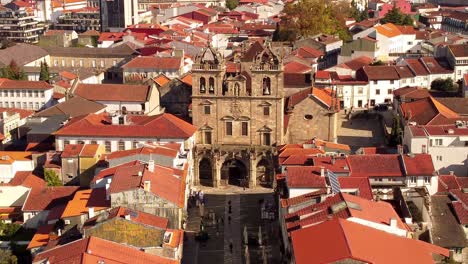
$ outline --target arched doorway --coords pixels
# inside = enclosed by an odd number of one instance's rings
[[[213,184],[212,165],[211,161],[207,158],[203,158],[199,163],[199,174],[200,184],[206,186],[212,186]]]
[[[221,170],[221,178],[222,182],[231,185],[243,186],[243,184],[247,184],[248,177],[247,173],[247,169],[243,162],[239,160],[235,159],[231,159],[224,162],[222,167]]]
[[[256,172],[257,182],[257,186],[270,187],[271,187],[273,170],[272,165],[264,159],[262,159],[257,165]]]

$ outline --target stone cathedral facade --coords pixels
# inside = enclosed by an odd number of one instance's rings
[[[193,85],[192,98],[192,110],[193,124],[198,128],[194,157],[195,184],[199,184],[217,187],[228,184],[254,187],[258,185],[271,186],[273,180],[275,147],[284,143],[284,106],[283,67],[282,58],[273,52],[270,46],[256,42],[248,47],[227,62],[217,51],[210,47],[203,50],[196,58],[192,70]]]

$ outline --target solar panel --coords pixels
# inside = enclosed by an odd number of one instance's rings
[[[337,176],[332,171],[328,170],[327,171],[327,176],[329,180],[332,190],[333,193],[339,193],[340,191],[340,185]]]

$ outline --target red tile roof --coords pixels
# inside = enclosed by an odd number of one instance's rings
[[[319,190],[291,198],[283,199],[281,199],[281,205],[284,209],[284,207],[288,207],[300,204],[312,200],[310,199],[315,199],[322,196],[327,194],[327,190],[328,189],[324,188]]]
[[[352,70],[356,71],[364,66],[370,65],[373,61],[373,59],[369,57],[365,56],[361,56],[346,62],[340,65],[339,66],[348,68]]]
[[[84,146],[84,144],[67,144],[69,145],[65,145],[61,157],[64,158],[69,158],[78,157],[82,150]]]
[[[90,114],[83,117],[74,118],[54,134],[58,136],[86,136],[123,137],[165,138],[184,139],[191,137],[195,133],[196,129],[194,126],[174,116],[166,113],[155,116],[127,116],[128,125],[112,125],[107,113],[103,113],[99,114]]]
[[[8,112],[19,113],[21,119],[23,119],[33,115],[35,112],[31,110],[28,110],[16,108],[6,108],[0,107],[0,113],[4,112]]]
[[[468,57],[468,44],[462,44],[458,45],[449,45],[448,47],[450,50],[455,56],[456,57]]]
[[[151,69],[155,71],[160,70],[172,70],[176,71],[180,69],[183,65],[181,57],[137,57],[121,67],[124,69],[134,68],[139,69]]]
[[[13,80],[1,78],[0,79],[0,89],[23,89],[44,90],[48,90],[53,88],[53,86],[44,81],[33,81]]]
[[[67,204],[60,218],[64,218],[77,216],[89,213],[89,208],[94,208],[95,212],[107,209],[111,207],[110,200],[106,200],[106,192],[105,188],[97,188],[91,189],[81,190],[77,191],[74,196]]]
[[[109,191],[111,194],[136,189],[143,189],[145,181],[150,181],[150,192],[162,198],[179,206],[183,206],[184,201],[180,199],[180,194],[185,191],[182,185],[182,179],[176,175],[181,174],[181,172],[176,169],[157,165],[155,165],[154,172],[149,171],[146,165],[142,164],[126,167],[121,167],[115,171],[110,187]],[[142,176],[138,176],[140,172]]]
[[[135,155],[149,155],[151,154],[160,155],[172,158],[176,158],[178,154],[180,148],[180,144],[174,144],[173,146],[171,145],[168,146],[164,145],[153,145],[150,147],[147,146],[139,148],[128,150],[120,151],[116,151],[109,154],[106,157],[107,160],[111,160],[130,156]]]
[[[457,177],[453,175],[441,175],[438,177],[439,185],[438,190],[439,192],[446,191],[454,189],[460,189],[461,187],[458,182],[457,179]]]
[[[83,149],[82,150],[80,154],[81,157],[94,157],[97,153],[98,150],[100,146],[99,144],[85,144]]]
[[[42,252],[35,256],[33,263],[48,260],[50,264],[67,263],[98,263],[104,259],[106,263],[147,263],[170,264],[177,264],[178,261],[151,254],[146,253],[138,249],[92,236],[91,237],[85,238],[60,246]]]
[[[74,93],[79,96],[88,100],[95,101],[108,101],[131,102],[145,102],[149,100],[150,90],[151,92],[151,86],[145,85],[114,84],[90,84],[80,83],[75,90]]]
[[[285,73],[289,73],[300,74],[300,73],[304,74],[311,73],[313,69],[311,67],[295,61],[292,61],[284,65],[284,71]]]
[[[324,89],[314,87],[312,90],[312,95],[317,99],[324,104],[329,108],[332,108],[335,102],[335,98],[333,98],[331,94]]]
[[[112,177],[119,168],[124,167],[136,165],[140,164],[144,164],[136,159],[135,161],[133,161],[125,163],[112,167],[104,169],[101,170],[91,181],[92,184],[96,184],[98,181],[103,179],[107,177]]]
[[[423,99],[411,102],[405,102],[400,105],[401,111],[406,119],[411,122],[415,122],[419,125],[436,125],[453,124],[455,120],[461,118],[458,114],[436,100],[433,97],[423,98]]]
[[[289,188],[326,188],[326,182],[325,177],[320,177],[321,168],[316,166],[286,166],[286,178],[287,184]]]
[[[370,200],[374,200],[373,199],[372,189],[368,178],[362,177],[338,177],[338,182],[339,180],[341,190],[344,192],[348,189],[358,189],[357,196]]]
[[[381,25],[374,27],[376,31],[380,34],[385,36],[389,38],[392,38],[398,36],[402,34],[396,25],[395,25],[391,23],[386,23],[388,24]]]
[[[401,78],[400,77],[394,66],[364,66],[362,69],[366,75],[368,80],[398,80]]]
[[[413,155],[411,156],[407,155],[403,155],[404,166],[405,170],[405,174],[408,176],[434,175],[436,171],[433,164],[432,160],[431,155],[427,154],[419,154],[417,155]]]
[[[136,211],[129,208],[123,207],[117,207],[110,210],[107,219],[112,219],[118,217],[123,218],[127,215],[130,215],[130,221],[134,222],[163,229],[166,229],[168,225],[168,219],[166,218],[150,214],[140,211]],[[89,225],[91,223],[96,221],[97,217],[93,219],[89,219],[85,225]]]
[[[297,264],[314,263],[330,263],[350,259],[370,263],[390,264],[397,263],[434,263],[433,254],[441,255],[446,257],[449,256],[448,250],[431,244],[409,238],[396,236],[379,230],[346,220],[340,219],[334,219],[320,224],[292,232],[292,245],[296,262]]]
[[[160,74],[154,78],[153,79],[159,86],[163,86],[168,83],[169,83],[171,79],[164,75],[164,74]]]
[[[456,201],[452,202],[452,204],[453,206],[458,220],[461,225],[467,225],[468,223],[468,206],[463,204],[463,203]]]
[[[429,75],[429,73],[428,71],[421,62],[420,60],[416,59],[405,59],[406,64],[409,66],[413,73],[417,75],[418,76],[425,76]]]
[[[393,95],[396,97],[399,97],[403,99],[421,99],[425,98],[430,97],[430,93],[429,93],[428,89],[419,87],[402,87],[404,88],[400,88],[393,91]]]
[[[351,176],[356,177],[377,177],[381,176],[394,177],[400,177],[404,176],[402,167],[399,159],[399,155],[378,155],[352,155],[348,156],[348,160],[350,165],[351,171]]]
[[[36,189],[40,189],[45,187],[46,186],[46,182],[32,171],[17,171],[13,179],[12,178],[8,184],[8,185],[13,186],[19,186],[19,185],[30,188]]]
[[[79,188],[74,186],[63,186],[59,187],[53,187],[37,188],[33,188],[30,192],[23,206],[23,211],[37,211],[50,210],[54,207],[60,204],[66,203],[72,198],[74,194]]]

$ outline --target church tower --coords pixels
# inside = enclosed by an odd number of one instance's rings
[[[193,87],[192,98],[192,108],[193,124],[198,128],[195,151],[195,177],[198,184],[217,186],[229,184],[253,187],[259,184],[268,186],[272,184],[273,170],[273,158],[276,146],[282,144],[284,140],[284,113],[283,68],[282,59],[273,52],[269,46],[264,46],[255,41],[241,56],[230,61],[226,61],[217,51],[210,47],[206,48],[198,55],[192,68]]]

